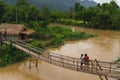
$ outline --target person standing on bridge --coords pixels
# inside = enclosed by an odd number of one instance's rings
[[[85,70],[88,70],[89,68],[89,56],[88,58],[87,54],[85,54],[84,58],[83,58],[85,66]]]
[[[84,60],[83,55],[82,53],[80,57],[80,62],[81,66],[80,66],[82,70],[83,66],[83,58]]]

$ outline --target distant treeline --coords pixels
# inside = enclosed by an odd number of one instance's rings
[[[95,6],[98,4],[92,0],[27,0],[29,4],[35,5],[36,7],[40,9],[44,6],[50,9],[51,10],[65,11],[69,11],[72,6],[73,8],[73,6],[75,2],[82,3],[80,4],[86,7]],[[19,0],[4,0],[5,3],[9,5],[12,5],[17,4],[15,3]]]
[[[120,21],[119,23],[120,19],[120,7],[114,2],[116,1],[112,1],[109,3],[103,3],[102,5],[98,4],[96,7],[91,7],[87,9],[86,9],[78,3],[75,4],[75,19],[79,20],[83,20],[84,22],[85,25],[86,23],[88,27],[92,28],[103,29],[116,30],[120,30]]]
[[[80,5],[82,4],[78,3],[75,3],[74,8],[72,8],[68,11],[67,12],[57,11],[50,11],[48,8],[44,7],[40,10],[36,8],[36,7],[29,4],[28,4],[26,0],[18,0],[16,4],[17,5],[7,5],[1,0],[0,1],[0,23],[21,23],[25,24],[31,28],[32,27],[40,26],[42,27],[46,27],[47,24],[51,22],[58,22],[62,19],[72,19],[77,21],[82,21],[84,22],[79,25],[82,25],[86,27],[99,29],[116,30],[120,30],[120,8],[116,3],[115,1],[111,1],[110,3],[103,3],[102,5],[98,4],[97,6],[93,7],[86,8]],[[71,24],[71,22],[66,23],[69,24]]]

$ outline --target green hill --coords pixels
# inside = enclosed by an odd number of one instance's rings
[[[58,10],[63,11],[70,10],[70,9],[73,5],[75,2],[80,2],[80,4],[86,7],[92,6],[96,6],[98,4],[92,0],[27,0],[28,2],[29,3],[36,6],[40,9],[43,7],[47,7],[52,10]],[[3,0],[6,2],[4,3],[11,4],[15,4],[17,0]]]

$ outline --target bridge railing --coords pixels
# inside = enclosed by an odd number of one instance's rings
[[[32,45],[21,41],[18,42],[25,45],[26,45],[32,48],[36,49],[40,51],[45,52],[45,50],[43,49]]]
[[[109,69],[109,72],[114,71],[112,70],[119,72],[120,72],[120,63],[110,62],[99,61],[99,65],[103,68],[101,69]]]
[[[120,63],[114,63],[114,62],[104,62],[104,61],[98,61],[99,62],[99,64],[103,70],[106,69],[110,72],[114,70],[114,71],[120,72]],[[80,59],[79,58],[69,57],[70,56],[60,55],[60,54],[56,54],[56,53],[50,53],[51,56],[54,56],[54,58],[53,59],[56,59],[59,58],[58,60],[60,60],[60,58],[64,59],[64,61],[69,62],[69,63],[76,64],[77,62],[80,63]],[[89,60],[92,61],[96,65],[98,64],[95,62],[95,60]],[[93,65],[90,62],[89,65]],[[57,57],[55,58],[55,57]],[[59,57],[61,57],[59,58]]]
[[[24,44],[22,44],[18,42],[12,42],[23,47],[24,48],[28,49],[30,51],[36,52],[36,53],[40,54],[44,53],[41,51],[31,47]]]

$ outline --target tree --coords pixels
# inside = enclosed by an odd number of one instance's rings
[[[101,8],[101,6],[99,2],[96,7]]]
[[[27,0],[18,0],[16,4],[17,6],[26,5],[28,6],[29,4],[28,5]]]
[[[1,0],[0,1],[0,24],[3,20],[3,16],[5,13],[5,5],[3,1]]]
[[[120,30],[120,11],[117,12],[113,15],[111,17],[112,24],[110,29],[113,30]]]
[[[11,22],[15,22],[16,20],[16,13],[15,15],[16,11],[15,13],[16,10],[14,6],[7,6],[6,9],[7,10],[3,17],[4,22],[10,23]]]
[[[81,12],[82,13],[85,9],[85,7],[81,6],[80,3],[75,3],[74,8],[75,13],[74,16],[75,14],[75,19],[80,19]]]
[[[93,17],[97,15],[96,14],[92,8],[89,8],[89,9],[82,11],[81,16],[80,16],[83,21],[85,22],[83,23],[89,22],[87,23],[91,23]]]
[[[65,12],[55,11],[51,11],[51,17],[50,15],[51,21],[55,22],[58,21],[63,18],[68,18],[70,16],[68,14],[70,13]]]
[[[109,5],[110,5],[111,9],[111,10],[115,11],[113,10],[119,10],[120,9],[118,5],[118,3],[117,5],[115,1],[111,1]]]
[[[41,18],[41,20],[50,20],[50,17],[51,13],[49,9],[45,7],[43,7],[40,14]]]
[[[4,16],[4,21],[7,22],[17,23],[15,22],[20,23],[29,23],[31,21],[38,21],[39,17],[39,11],[36,7],[32,6],[28,6],[24,5],[19,6],[13,5],[15,6],[7,6],[6,8],[7,10]]]
[[[29,20],[34,21],[38,21],[38,20],[40,16],[40,12],[36,7],[32,6],[30,6],[28,14],[28,16],[27,16]]]
[[[86,7],[81,6],[80,3],[75,3],[74,8],[75,13],[83,11],[85,8]]]
[[[111,1],[110,3],[103,3],[102,6],[103,11],[109,11],[111,15],[112,14],[115,13],[118,9],[119,11],[119,6],[117,5],[115,1]]]
[[[109,26],[111,26],[111,22],[110,17],[111,17],[109,13],[107,12],[100,12],[94,17],[93,17],[92,21],[93,19],[92,24],[93,29],[94,28],[105,29],[109,29]]]

